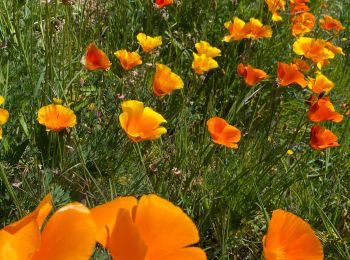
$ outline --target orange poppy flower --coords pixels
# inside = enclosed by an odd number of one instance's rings
[[[305,37],[300,37],[294,42],[293,46],[293,50],[296,54],[301,55],[312,60],[319,68],[326,64],[328,59],[333,59],[335,55],[334,53],[327,48],[326,47],[326,41],[321,39],[317,39]]]
[[[134,197],[123,197],[97,207],[92,209],[91,211],[97,230],[98,235],[97,239],[102,245],[108,249],[114,259],[126,259],[139,260],[150,259],[154,260],[177,259],[206,260],[206,253],[201,249],[197,247],[190,247],[190,245],[197,243],[199,239],[198,231],[195,225],[192,221],[181,209],[170,202],[157,196],[152,194],[142,196],[138,202]]]
[[[335,111],[334,107],[329,98],[330,97],[323,97],[319,99],[318,99],[316,103],[313,104],[310,108],[308,112],[308,119],[313,122],[317,122],[316,123],[324,121],[329,120],[336,122],[340,122],[343,120],[343,116]]]
[[[162,44],[162,37],[160,36],[155,37],[147,36],[147,35],[143,33],[139,33],[137,36],[137,39],[140,46],[142,47],[143,51],[147,53],[151,51]]]
[[[266,4],[268,5],[268,9],[272,14],[272,20],[275,21],[281,21],[282,19],[282,18],[278,11],[283,10],[285,10],[286,1],[284,0],[265,0]]]
[[[156,72],[154,77],[153,86],[153,91],[156,96],[163,96],[177,89],[181,89],[184,87],[184,83],[181,78],[181,77],[171,71],[171,69],[165,65],[161,64],[156,64]]]
[[[162,8],[168,5],[169,5],[173,4],[173,0],[155,0],[155,2],[158,8]]]
[[[290,11],[291,15],[296,15],[300,13],[307,12],[311,11],[310,10],[310,9],[305,3],[301,3],[299,4],[290,2]]]
[[[310,71],[311,68],[309,64],[305,61],[301,59],[293,59],[293,62],[292,63],[296,65],[298,69],[299,70],[303,72],[307,72]]]
[[[263,70],[254,68],[250,65],[248,64],[246,67],[244,64],[240,63],[237,67],[237,73],[242,76],[244,77],[245,82],[248,86],[252,86],[267,78],[268,78],[268,76]]]
[[[53,131],[57,132],[62,130],[68,127],[72,127],[76,125],[77,121],[76,120],[76,116],[74,113],[74,111],[62,105],[58,104],[50,104],[39,109],[38,114],[38,120],[40,124],[45,125],[47,129]]]
[[[272,36],[272,30],[270,26],[264,25],[258,20],[254,18],[250,18],[250,21],[246,24],[242,30],[242,33],[246,35],[245,37],[254,40],[262,38],[271,38]]]
[[[338,142],[337,143],[338,139],[337,136],[329,130],[325,128],[318,125],[314,125],[311,129],[311,134],[310,145],[313,149],[318,150],[327,149],[325,148],[340,146]]]
[[[268,227],[267,235],[264,236],[263,241],[263,246],[264,256],[266,260],[277,260],[281,259],[288,260],[303,259],[324,260],[322,245],[309,224],[299,217],[289,212],[279,209],[273,211],[271,220]]]
[[[200,42],[195,44],[195,47],[199,55],[200,54],[204,54],[208,57],[212,57],[213,58],[219,56],[221,56],[221,50],[215,47],[212,47],[208,42],[204,41],[200,41]]]
[[[3,259],[31,259],[35,260],[44,259],[88,259],[93,253],[95,245],[96,233],[94,223],[91,217],[90,211],[86,207],[79,203],[71,203],[56,211],[49,220],[40,234],[40,230],[45,219],[51,210],[52,206],[51,201],[51,195],[47,195],[33,212],[20,220],[3,228],[0,232],[0,249]]]
[[[326,15],[322,18],[324,19],[320,19],[320,27],[325,30],[330,30],[334,29],[338,31],[344,30],[345,28],[339,21],[335,19],[328,15]]]
[[[329,50],[335,54],[339,54],[344,55],[346,54],[343,52],[341,47],[336,46],[330,42],[326,42],[325,47]]]
[[[213,140],[213,142],[219,144],[224,145],[229,148],[233,148],[236,149],[238,148],[238,144],[236,144],[240,141],[241,137],[241,131],[235,127],[231,125],[229,125],[227,121],[221,118],[217,117],[212,117],[214,118],[210,118],[207,122],[208,130]]]
[[[308,79],[308,87],[314,92],[312,93],[320,94],[324,92],[326,93],[324,94],[328,94],[333,87],[334,87],[334,83],[321,73],[318,73],[318,74],[315,79],[310,77]]]
[[[129,52],[124,49],[123,50],[119,50],[114,53],[115,56],[119,59],[120,63],[124,70],[129,70],[138,65],[142,64],[142,61],[140,55],[136,52]]]
[[[293,19],[292,31],[292,35],[296,37],[302,36],[307,33],[311,31],[314,27],[315,25],[316,19],[314,15],[308,12],[305,12],[298,15],[298,16]]]
[[[166,122],[162,115],[156,112],[152,109],[148,107],[144,107],[144,105],[142,102],[134,100],[131,100],[122,102],[122,111],[124,112],[119,115],[119,120],[120,124],[123,129],[127,134],[129,138],[135,142],[146,140],[152,140],[160,138],[161,134],[163,134],[167,132],[166,128],[160,126],[160,124]]]
[[[9,113],[8,110],[1,108],[0,109],[0,126],[1,126],[7,123],[9,117]],[[6,100],[2,97],[4,96],[0,96],[0,105],[2,105],[5,101]]]
[[[199,54],[193,53],[193,55],[194,59],[192,63],[192,67],[196,72],[196,73],[200,75],[204,74],[204,72],[207,72],[212,69],[217,68],[219,67],[218,63],[212,58],[207,56],[204,54]]]
[[[303,88],[307,86],[307,82],[304,77],[304,74],[298,70],[297,66],[294,64],[288,64],[279,62],[278,65],[278,81],[279,85],[283,86],[287,86],[291,84],[297,84]]]
[[[233,40],[240,40],[246,37],[246,34],[242,32],[243,29],[245,25],[245,22],[237,17],[234,17],[232,21],[229,21],[224,24],[225,28],[229,30],[230,35],[224,37],[223,40],[225,42],[229,42]]]
[[[83,57],[81,62],[82,62],[86,69],[91,70],[109,70],[111,66],[111,62],[110,61],[106,54],[101,50],[93,43],[91,43],[87,48],[85,56]]]

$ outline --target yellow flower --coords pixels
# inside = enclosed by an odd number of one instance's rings
[[[215,47],[212,47],[208,42],[204,41],[200,41],[200,42],[195,44],[195,47],[199,55],[200,54],[204,54],[208,57],[214,57],[221,56],[221,50]]]
[[[212,69],[217,68],[219,67],[218,63],[212,58],[205,55],[206,54],[201,54],[199,55],[195,53],[193,53],[193,55],[194,59],[192,63],[192,67],[196,72],[197,74],[201,75],[205,72],[207,72]]]
[[[119,50],[114,53],[114,54],[119,60],[124,70],[129,70],[138,65],[142,64],[142,61],[140,55],[136,52],[129,52],[124,49],[123,50]]]
[[[162,44],[162,40],[161,36],[154,37],[148,36],[147,35],[143,33],[139,33],[137,36],[137,39],[140,46],[142,47],[143,51],[147,53],[151,51]]]
[[[171,69],[165,65],[161,64],[156,64],[156,72],[154,77],[153,86],[153,91],[156,96],[163,96],[177,89],[181,89],[184,87],[184,83],[181,78],[181,77],[171,71]]]
[[[163,116],[156,112],[152,109],[148,107],[144,107],[144,105],[142,102],[134,100],[131,100],[122,102],[122,111],[124,112],[119,115],[119,120],[120,124],[123,129],[127,134],[129,138],[135,142],[146,140],[152,140],[160,138],[161,135],[167,132],[166,128],[160,126],[161,123],[165,123],[166,121]]]
[[[245,25],[245,22],[239,18],[234,16],[233,21],[229,21],[224,24],[225,28],[229,30],[230,35],[224,37],[223,40],[225,42],[229,42],[233,40],[240,40],[244,38],[246,36],[242,31]]]
[[[294,153],[294,151],[290,149],[288,150],[287,151],[288,156],[289,155],[293,155]]]
[[[39,109],[38,114],[38,120],[40,124],[45,125],[47,129],[53,131],[57,132],[62,130],[67,127],[72,127],[77,124],[76,118],[76,114],[75,116],[74,111],[62,105],[58,104],[50,104]]]

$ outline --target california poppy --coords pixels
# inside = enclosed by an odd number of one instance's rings
[[[208,57],[214,57],[221,56],[221,50],[215,47],[211,46],[208,42],[204,41],[200,41],[200,42],[195,44],[195,48],[196,48],[198,54],[204,54]]]
[[[287,86],[291,84],[297,84],[303,88],[307,86],[307,82],[304,77],[304,74],[298,70],[297,66],[294,64],[288,64],[280,62],[278,64],[278,81],[279,85],[283,86]]]
[[[62,130],[68,127],[72,127],[76,125],[77,121],[76,118],[76,114],[75,116],[74,111],[62,105],[58,104],[50,104],[39,109],[38,114],[38,118],[37,118],[40,124],[45,125],[47,129],[53,131],[57,132]]]
[[[233,40],[240,40],[245,38],[246,36],[246,34],[242,32],[243,29],[245,25],[245,22],[239,18],[238,17],[234,17],[232,21],[229,21],[224,24],[225,28],[229,30],[230,35],[224,37],[223,40],[225,42],[229,42]]]
[[[245,82],[248,86],[252,86],[267,78],[268,78],[268,76],[263,70],[259,69],[257,69],[248,64],[246,67],[244,64],[240,63],[237,67],[237,73],[242,76],[244,77]]]
[[[137,39],[140,46],[142,47],[143,51],[147,53],[151,51],[162,44],[162,37],[160,36],[155,37],[147,36],[147,35],[143,33],[139,33],[137,36]]]
[[[127,50],[123,49],[124,50],[119,50],[114,53],[115,56],[119,59],[120,63],[124,70],[129,70],[138,65],[142,64],[142,61],[140,55],[136,52],[128,52]]]
[[[326,120],[330,120],[335,122],[339,122],[343,120],[343,116],[335,111],[334,107],[330,100],[328,96],[327,97],[323,97],[319,99],[311,106],[310,107],[308,113],[308,118],[310,121],[318,123]]]
[[[299,14],[305,12],[309,12],[310,10],[310,8],[304,3],[298,3],[300,4],[296,3],[290,2],[290,14],[293,15]]]
[[[156,96],[163,96],[177,89],[182,89],[184,86],[184,82],[182,81],[181,77],[176,74],[173,72],[171,70],[168,66],[161,64],[156,64],[156,72],[154,77],[153,86],[153,91]]]
[[[146,140],[152,140],[160,138],[161,135],[167,132],[166,128],[159,126],[167,121],[163,118],[163,116],[156,112],[152,109],[148,107],[144,107],[144,105],[142,102],[134,100],[131,100],[122,102],[122,111],[124,112],[119,115],[119,120],[120,124],[123,129],[127,134],[129,138],[135,142]]]
[[[155,2],[158,8],[162,8],[168,5],[169,5],[173,4],[173,0],[155,0]]]
[[[263,246],[264,256],[266,260],[277,260],[282,259],[287,260],[304,259],[323,260],[324,257],[323,252],[322,245],[309,224],[299,217],[289,212],[279,209],[273,211],[271,220],[268,227],[267,235],[264,236],[263,241]]]
[[[314,125],[311,129],[311,133],[310,144],[311,147],[316,150],[320,150],[325,149],[329,147],[333,147],[340,146],[338,142],[338,139],[336,135],[329,130],[325,128],[318,125]]]
[[[9,114],[8,110],[1,108],[0,109],[0,126],[6,124],[8,120],[9,116]],[[2,105],[5,101],[6,100],[2,97],[4,96],[0,96],[0,105]]]
[[[241,137],[241,131],[235,127],[231,125],[229,125],[227,121],[221,118],[217,117],[212,117],[214,118],[210,118],[207,122],[208,130],[213,140],[213,142],[219,144],[224,145],[229,148],[233,148],[236,149],[238,148],[238,144],[236,144],[240,141]]]
[[[310,77],[308,79],[308,87],[314,92],[312,93],[320,94],[324,92],[325,92],[327,95],[334,86],[334,83],[321,73],[318,73],[315,79]]]
[[[246,38],[251,38],[249,39],[256,40],[262,38],[271,38],[272,36],[272,30],[270,26],[264,25],[257,19],[251,17],[249,22],[245,24],[244,28],[242,29],[242,33],[244,34]]]
[[[199,236],[197,228],[190,218],[178,207],[177,207],[170,202],[155,195],[143,195],[138,202],[134,197],[122,197],[106,204],[101,205],[91,210],[98,234],[98,242],[108,249],[114,259],[126,259],[139,260],[150,259],[154,260],[177,259],[206,260],[206,253],[200,248],[191,246],[199,241]]]
[[[192,63],[192,67],[196,72],[196,73],[200,75],[204,74],[204,72],[207,72],[212,69],[217,68],[219,67],[218,63],[212,58],[204,54],[199,54],[193,53],[193,55],[194,59]]]
[[[82,63],[85,67],[86,69],[91,70],[106,70],[110,69],[111,65],[111,63],[109,59],[105,53],[101,50],[93,43],[91,43],[87,48],[85,56],[82,59]]]
[[[320,27],[325,30],[330,30],[334,29],[338,31],[343,30],[346,28],[337,20],[328,15],[326,15],[321,19],[320,20]]]
[[[53,214],[45,226],[42,232],[40,231],[44,221],[52,209],[51,195],[47,195],[34,211],[20,220],[3,228],[0,232],[0,250],[4,259],[30,259],[34,260],[45,259],[88,259],[93,253],[96,241],[96,235],[95,226],[88,208],[79,203],[71,203],[61,208]]]
[[[309,64],[305,61],[301,59],[293,59],[293,62],[292,63],[296,65],[299,71],[306,72],[310,71],[311,68]]]
[[[265,0],[266,4],[268,5],[268,9],[272,14],[272,20],[275,21],[281,21],[282,19],[281,15],[280,15],[279,11],[284,10],[285,10],[286,1],[284,0]]]
[[[315,16],[312,13],[306,12],[300,14],[293,19],[292,29],[292,35],[296,37],[302,36],[307,33],[311,31],[314,28],[316,20]]]

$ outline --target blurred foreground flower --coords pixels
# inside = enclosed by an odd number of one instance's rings
[[[338,142],[337,143],[338,139],[337,136],[329,130],[325,128],[318,125],[314,125],[311,129],[311,132],[310,145],[313,149],[317,150],[321,150],[329,147],[333,147],[340,146]]]
[[[101,50],[93,43],[91,43],[87,48],[86,53],[83,57],[81,61],[87,70],[109,70],[111,66],[111,63],[109,59],[105,53]]]
[[[156,64],[156,72],[154,77],[153,86],[153,91],[156,96],[163,96],[177,89],[182,89],[184,86],[184,82],[182,81],[181,77],[176,74],[173,72],[171,70],[168,66],[161,64]]]
[[[173,0],[155,0],[155,3],[158,8],[162,8],[168,5],[169,5],[173,4]]]
[[[329,120],[336,122],[340,122],[343,120],[343,116],[335,111],[334,107],[329,98],[330,97],[323,97],[319,99],[316,102],[310,106],[308,113],[308,119],[313,122],[317,122],[316,123],[324,121]]]
[[[76,120],[76,116],[74,113],[74,111],[62,105],[58,104],[50,104],[39,109],[38,114],[38,118],[37,118],[40,124],[45,125],[47,129],[53,131],[57,132],[62,130],[68,127],[72,127],[76,125],[77,121]]]
[[[193,53],[193,55],[194,59],[192,63],[192,67],[196,72],[196,73],[200,75],[204,74],[204,72],[207,72],[212,69],[217,68],[219,67],[218,63],[212,58],[204,54],[199,54]]]
[[[320,27],[325,30],[330,30],[334,29],[338,31],[343,30],[346,28],[337,20],[328,15],[326,15],[321,19],[320,20]]]
[[[278,69],[277,73],[278,79],[278,84],[281,86],[287,86],[291,84],[297,84],[303,88],[307,87],[307,82],[304,77],[304,74],[298,70],[298,67],[294,64],[288,64],[280,62],[278,64]]]
[[[51,196],[49,193],[42,201],[35,210],[20,220],[12,224],[5,226],[0,232],[0,247],[1,259],[35,260],[48,259],[56,260],[67,259],[89,259],[93,253],[96,241],[96,229],[90,213],[90,210],[80,203],[70,203],[55,212],[47,222],[42,232],[40,232],[42,226],[47,216],[50,212],[52,208]]]
[[[7,123],[9,117],[9,113],[8,110],[1,108],[0,109],[0,141],[3,138],[2,133],[3,135],[3,131],[1,126]],[[5,101],[4,97],[2,96],[0,96],[0,105],[2,105]]]
[[[212,57],[213,58],[219,56],[221,56],[221,50],[215,47],[211,46],[208,42],[204,41],[200,41],[200,42],[195,44],[195,49],[196,47],[197,52],[199,55],[204,54],[208,57]]]
[[[161,115],[152,109],[148,107],[144,107],[144,105],[141,101],[131,100],[122,102],[122,111],[124,112],[119,115],[119,120],[120,124],[123,129],[127,134],[129,138],[135,142],[146,140],[152,140],[160,138],[161,135],[167,132],[166,128],[159,125],[167,121]]]
[[[263,246],[264,256],[266,260],[292,260],[301,259],[324,260],[322,245],[309,224],[297,216],[284,210],[279,209],[273,211],[271,220],[269,224],[267,234],[263,238]]]
[[[147,36],[147,35],[143,33],[139,33],[137,36],[137,39],[140,46],[142,47],[143,51],[147,53],[151,51],[162,44],[162,37],[160,36],[155,37]]]
[[[135,197],[121,197],[92,209],[91,213],[97,229],[97,241],[110,251],[113,259],[130,260],[142,260],[146,259],[159,260],[181,259],[202,260],[206,260],[206,253],[200,248],[191,246],[199,241],[199,236],[197,228],[193,222],[181,209],[170,202],[155,195],[143,195],[138,202]]]
[[[129,70],[138,65],[142,64],[142,61],[140,55],[136,52],[128,52],[127,50],[123,49],[124,50],[119,50],[114,53],[115,56],[119,59],[120,63],[124,70]]]
[[[237,67],[237,73],[242,76],[244,77],[245,83],[249,86],[253,86],[263,80],[267,78],[268,78],[268,76],[263,70],[259,69],[257,69],[248,64],[248,65],[245,66],[244,64],[240,63]]]
[[[213,140],[213,142],[219,144],[224,145],[229,148],[233,148],[236,149],[238,148],[238,144],[236,144],[240,141],[241,137],[241,131],[235,127],[231,125],[229,125],[227,121],[221,118],[217,117],[212,117],[214,118],[210,118],[207,122],[208,130]]]

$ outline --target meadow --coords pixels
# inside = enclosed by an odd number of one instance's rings
[[[120,196],[141,196],[145,194],[156,194],[182,208],[197,226],[200,236],[198,246],[206,252],[208,259],[264,259],[262,239],[267,230],[272,210],[283,209],[300,217],[309,223],[322,243],[325,259],[350,259],[350,90],[350,58],[350,0],[311,0],[307,4],[316,18],[315,26],[305,37],[322,38],[342,48],[344,55],[337,55],[321,68],[322,74],[335,83],[330,93],[319,94],[330,96],[336,111],[345,116],[341,122],[326,121],[320,124],[337,135],[340,146],[317,150],[310,147],[310,129],[315,123],[308,121],[309,100],[313,90],[293,84],[282,86],[277,81],[278,62],[290,63],[299,56],[292,49],[297,38],[292,33],[288,2],[285,10],[280,12],[284,20],[273,22],[267,4],[262,0],[177,0],[171,5],[159,9],[151,0],[50,0],[0,0],[0,94],[5,100],[1,107],[9,111],[9,121],[1,126],[3,130],[0,146],[0,221],[2,227],[19,219],[34,209],[46,194],[52,193],[54,210],[74,201],[80,202],[90,208]],[[167,121],[161,125],[168,130],[157,139],[133,142],[120,126],[121,103],[126,100],[139,100],[162,115]],[[77,125],[58,132],[48,130],[38,122],[38,112],[41,107],[60,101],[76,113]],[[247,23],[252,16],[272,28],[272,37],[254,40],[246,39],[224,42],[223,38],[231,33],[223,25],[237,16]],[[214,143],[206,122],[213,117],[221,117],[242,132],[237,150]],[[157,63],[165,64],[183,80],[184,88],[160,97],[153,94],[152,86]],[[195,44],[204,40],[221,50],[221,56],[215,57],[219,67],[199,76],[192,67]],[[95,43],[108,57],[112,64],[109,70],[88,70],[81,62],[90,43]],[[251,88],[237,72],[238,63],[249,64],[266,72],[270,76]],[[124,70],[114,52],[123,49],[139,52],[143,63],[130,70]],[[135,37],[141,32],[153,36],[162,36],[162,45],[145,54]],[[319,22],[324,15],[329,15],[340,21],[346,29],[338,32],[321,30]],[[109,259],[108,252],[99,247],[92,259]],[[305,78],[314,77],[320,68],[305,58],[313,69],[305,74]]]

